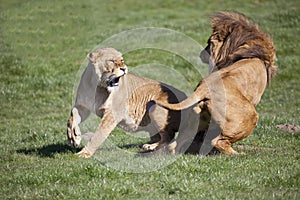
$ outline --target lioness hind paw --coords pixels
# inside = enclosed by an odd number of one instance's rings
[[[147,151],[153,151],[157,149],[155,148],[157,148],[159,143],[157,142],[158,143],[149,144],[145,144],[142,146],[142,150]]]

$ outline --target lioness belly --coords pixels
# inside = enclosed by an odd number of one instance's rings
[[[142,119],[135,119],[128,117],[120,122],[117,126],[125,131],[130,132],[145,131],[151,133],[153,132],[158,133],[159,131],[158,124],[154,123],[153,125],[153,121],[151,124],[151,120],[146,120],[149,118],[144,116],[143,115]]]
[[[117,126],[125,131],[131,132],[135,132],[138,131],[139,127],[140,126],[136,123],[135,122],[133,119],[129,118],[130,119],[123,120],[118,124],[119,125]]]

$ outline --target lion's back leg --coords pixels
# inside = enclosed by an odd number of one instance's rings
[[[258,115],[253,105],[247,100],[242,98],[243,99],[234,99],[236,106],[230,106],[230,105],[226,107],[226,116],[223,124],[220,125],[221,130],[221,134],[212,140],[212,145],[222,152],[228,154],[239,154],[231,146],[232,144],[245,138],[249,136],[255,127],[257,123],[258,119]]]

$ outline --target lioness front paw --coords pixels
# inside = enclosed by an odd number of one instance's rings
[[[76,147],[78,147],[80,145],[81,139],[81,132],[79,127],[76,122],[77,121],[72,118],[74,117],[70,117],[67,123],[67,130],[68,142],[71,146]]]
[[[84,158],[88,158],[92,157],[93,154],[90,152],[84,147],[81,151],[77,153],[78,156]]]

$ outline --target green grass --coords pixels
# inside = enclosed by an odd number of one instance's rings
[[[122,1],[100,1],[90,0],[58,1],[32,0],[28,1],[0,0],[0,121],[0,196],[4,199],[163,199],[300,199],[299,133],[285,133],[276,129],[274,125],[282,123],[300,124],[300,80],[300,36],[300,2],[291,0],[283,1],[214,1],[140,1],[136,0]],[[208,15],[218,10],[235,10],[243,13],[272,35],[277,51],[279,71],[277,76],[265,93],[257,109],[260,115],[258,126],[248,138],[235,145],[252,147],[241,150],[248,153],[244,156],[218,156],[200,157],[195,155],[173,156],[158,156],[138,157],[135,148],[115,148],[132,143],[141,143],[147,139],[125,134],[120,129],[115,130],[93,159],[81,159],[74,156],[75,150],[66,145],[66,123],[74,97],[74,83],[86,55],[106,39],[123,31],[146,27],[156,27],[172,29],[186,35],[204,46],[210,34]],[[191,87],[195,87],[201,77],[189,63],[181,57],[168,52],[151,49],[142,49],[124,54],[129,69],[134,71],[134,66],[151,63],[161,64],[181,72]],[[95,126],[96,118],[85,124],[91,123]],[[83,125],[83,130],[93,125]],[[196,55],[200,52],[190,52]]]

